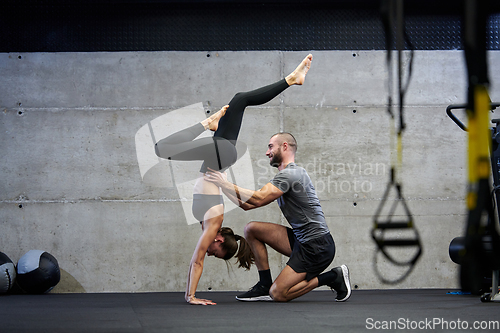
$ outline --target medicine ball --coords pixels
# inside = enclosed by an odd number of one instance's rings
[[[14,264],[10,258],[6,255],[0,251],[0,293],[6,293],[11,290],[14,284],[16,277],[16,272]]]
[[[22,290],[31,294],[39,294],[47,292],[57,285],[60,280],[60,271],[58,263],[54,256],[47,252],[39,250],[30,250],[18,261],[17,268],[17,283]]]

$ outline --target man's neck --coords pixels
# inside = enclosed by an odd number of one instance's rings
[[[294,161],[292,158],[291,160],[283,161],[280,165],[279,167],[278,165],[278,170],[280,171],[286,168],[288,164],[293,163],[294,163]]]

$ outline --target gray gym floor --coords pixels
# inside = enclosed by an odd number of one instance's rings
[[[392,325],[395,331],[460,331],[467,325],[469,332],[476,321],[485,328],[488,324],[491,328],[478,331],[498,331],[499,327],[491,327],[500,323],[500,303],[482,303],[478,296],[449,294],[449,290],[356,290],[346,303],[336,303],[332,291],[315,291],[288,303],[258,302],[240,302],[235,300],[236,292],[220,292],[200,293],[196,296],[212,299],[218,304],[214,306],[195,306],[187,304],[183,298],[183,293],[128,293],[15,295],[0,295],[0,329],[1,333],[14,332],[211,332],[345,332],[381,331],[384,325]]]

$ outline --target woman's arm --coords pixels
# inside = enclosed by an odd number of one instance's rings
[[[201,235],[193,254],[189,267],[187,284],[185,296],[186,301],[192,304],[213,305],[217,304],[209,300],[201,299],[196,298],[195,293],[203,271],[203,264],[208,248],[215,238],[220,228],[221,223],[212,223],[209,225],[204,227],[202,235]]]

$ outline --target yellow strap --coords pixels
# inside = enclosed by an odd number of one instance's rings
[[[396,130],[395,119],[391,117],[390,120],[390,147],[391,163],[391,167],[394,171],[394,182],[397,184],[401,184],[401,177],[400,175],[402,170],[403,156],[402,131],[399,131],[396,135]]]
[[[479,180],[484,179],[488,179],[490,174],[490,164],[489,153],[491,136],[489,126],[489,119],[490,101],[487,88],[482,85],[477,85],[474,91],[474,110],[467,110],[468,118],[468,144],[469,148],[468,161],[468,169],[469,182],[467,198],[467,206],[470,211],[476,208],[478,195],[477,193]]]
[[[389,130],[390,146],[390,158],[391,170],[392,168],[396,174],[396,170],[397,162],[397,146],[395,142],[395,137],[396,133],[395,126],[395,121],[394,117],[390,117],[390,121],[389,126],[390,126]]]
[[[396,178],[397,179],[397,183],[401,184],[400,177],[402,176],[398,176],[401,172],[402,171],[403,155],[402,135],[402,134],[400,131],[397,136],[397,159],[398,157],[397,164],[397,170],[398,170]]]

